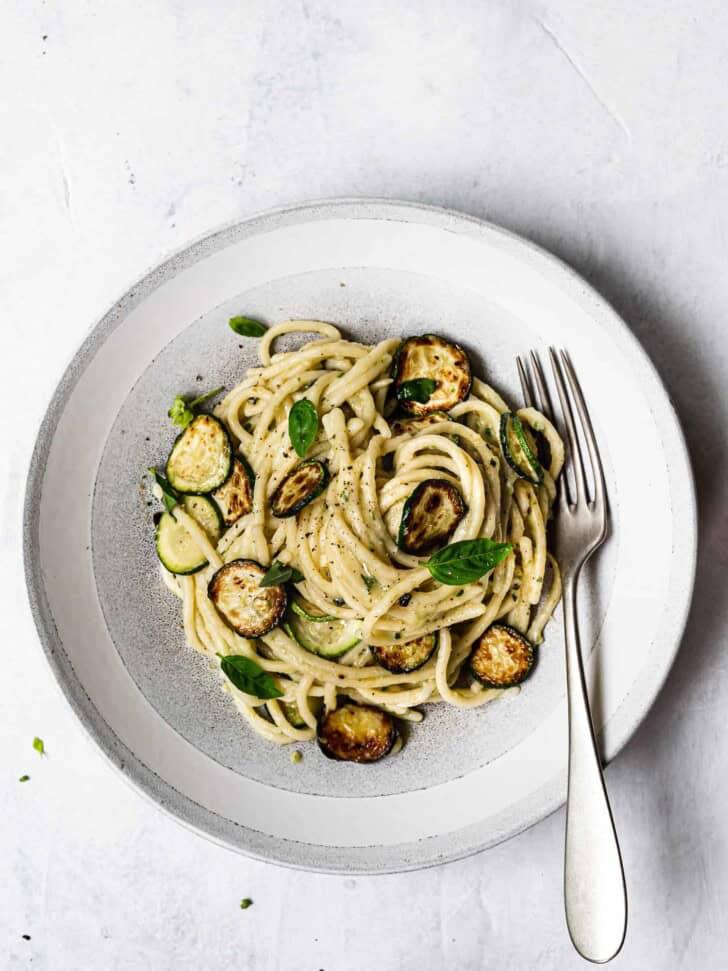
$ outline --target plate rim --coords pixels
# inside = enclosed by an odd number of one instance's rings
[[[521,823],[515,827],[503,823],[488,839],[479,838],[460,849],[418,855],[418,851],[429,841],[446,839],[466,830],[390,847],[314,847],[314,856],[329,856],[328,860],[302,861],[293,854],[274,848],[291,844],[304,848],[307,844],[261,834],[265,850],[235,842],[197,822],[192,807],[211,813],[157,775],[120,739],[104,719],[77,676],[60,639],[48,603],[40,560],[34,553],[38,546],[38,515],[48,449],[69,396],[95,354],[127,314],[138,303],[182,269],[231,244],[230,235],[247,231],[250,236],[282,221],[318,221],[328,218],[360,218],[432,225],[455,232],[466,225],[481,234],[502,236],[529,252],[542,267],[550,267],[600,309],[599,325],[607,325],[610,338],[618,335],[634,356],[649,372],[673,430],[677,452],[669,461],[683,464],[683,537],[689,561],[683,563],[682,601],[673,613],[674,634],[669,651],[662,650],[659,677],[652,681],[610,754],[610,762],[636,733],[662,691],[681,645],[692,601],[697,559],[697,503],[693,470],[679,416],[653,362],[625,321],[598,291],[562,259],[533,241],[487,220],[449,208],[386,198],[338,198],[317,200],[265,210],[243,219],[233,219],[180,245],[135,281],[86,332],[66,362],[39,424],[27,472],[23,511],[23,563],[27,594],[39,641],[59,692],[75,714],[87,736],[121,777],[150,803],[187,828],[213,842],[257,860],[298,869],[328,873],[379,874],[417,870],[465,858],[517,835],[562,807],[565,796],[565,773],[520,802],[529,809],[521,815]],[[366,862],[367,849],[393,857],[392,863]],[[164,801],[164,789],[176,793],[182,805]],[[617,716],[633,691],[629,692],[611,717]],[[430,222],[417,217],[425,214]]]

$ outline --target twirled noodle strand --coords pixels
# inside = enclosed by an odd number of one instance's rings
[[[197,575],[176,577],[163,570],[165,583],[182,601],[187,644],[216,662],[218,654],[242,654],[275,677],[283,696],[266,704],[224,682],[250,728],[271,742],[287,745],[315,736],[318,703],[335,708],[339,693],[416,722],[423,717],[417,706],[437,702],[467,709],[485,704],[504,691],[457,685],[474,642],[500,617],[537,643],[560,597],[561,586],[557,562],[547,550],[546,528],[563,459],[563,445],[554,427],[533,407],[516,412],[525,426],[544,435],[551,454],[540,486],[519,479],[503,459],[498,443],[500,415],[509,407],[484,381],[473,379],[470,397],[424,427],[413,426],[393,435],[389,396],[391,364],[399,342],[386,339],[373,347],[343,339],[337,327],[323,322],[293,320],[272,326],[260,341],[260,366],[249,370],[215,410],[256,476],[252,510],[227,529],[215,547],[192,517],[179,506],[174,512],[209,563]],[[361,641],[336,662],[305,650],[281,626],[256,640],[241,637],[226,626],[207,595],[208,582],[216,569],[235,558],[252,558],[267,567],[274,558],[299,570],[304,578],[295,588],[313,610],[361,625]],[[399,548],[396,531],[405,502],[419,483],[441,478],[458,489],[467,508],[450,541],[484,538],[513,544],[513,553],[480,581],[459,587],[435,583],[421,558]],[[313,403],[320,417],[320,431],[308,457],[324,462],[332,478],[326,490],[295,516],[278,520],[270,511],[270,497],[300,461],[288,437],[288,416],[293,403],[304,398]],[[382,646],[438,632],[438,651],[420,669],[400,674],[388,672],[377,664],[367,645]],[[297,350],[273,352],[277,339],[316,335]],[[300,714],[300,722],[291,723],[289,705]]]

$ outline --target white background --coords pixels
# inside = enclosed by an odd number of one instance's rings
[[[499,969],[558,971],[583,966],[568,944],[561,902],[562,813],[478,858],[421,873],[365,879],[306,875],[247,861],[188,833],[139,797],[103,761],[62,702],[40,651],[25,597],[20,558],[20,520],[24,477],[37,425],[60,372],[83,335],[115,298],[165,254],[218,225],[271,206],[331,196],[386,196],[446,205],[492,219],[547,246],[582,272],[623,314],[658,366],[683,421],[698,479],[702,541],[697,590],[686,638],[670,679],[642,728],[607,773],[628,875],[631,914],[627,944],[614,966],[623,969],[721,969],[728,963],[728,730],[726,457],[728,313],[728,12],[720,1],[460,2],[297,2],[0,0],[0,352],[3,404],[0,414],[0,646],[2,659],[0,965],[14,969],[243,969],[247,971],[421,971]],[[30,746],[34,735],[44,737],[49,756],[41,761]],[[237,905],[247,895],[255,902],[245,913]]]

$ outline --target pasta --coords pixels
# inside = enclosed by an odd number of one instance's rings
[[[244,457],[254,476],[249,508],[218,537],[207,532],[187,503],[176,506],[171,514],[207,563],[195,572],[179,576],[162,566],[164,584],[181,599],[186,643],[218,665],[221,657],[242,656],[273,678],[280,695],[263,701],[225,679],[223,684],[250,728],[277,745],[315,738],[320,710],[332,711],[344,700],[378,708],[401,720],[421,721],[423,704],[443,703],[466,709],[482,706],[505,691],[463,678],[470,652],[493,624],[503,624],[537,644],[561,594],[558,564],[547,548],[547,528],[563,458],[563,445],[552,423],[532,407],[514,411],[516,432],[533,464],[536,437],[547,443],[549,455],[538,482],[529,481],[506,462],[500,443],[507,403],[490,387],[475,377],[467,394],[445,412],[420,409],[422,415],[401,416],[392,393],[392,366],[401,341],[392,338],[371,346],[347,339],[330,323],[294,320],[271,326],[259,342],[260,366],[250,369],[212,412],[228,432],[236,455]],[[318,622],[310,630],[354,632],[352,643],[338,656],[322,656],[303,646],[285,619],[258,637],[245,637],[232,627],[209,594],[210,578],[232,561],[256,561],[265,571],[274,563],[297,570],[303,578],[286,588],[306,615]],[[441,583],[432,575],[426,556],[408,550],[402,539],[403,519],[412,512],[415,494],[438,513],[424,515],[419,527],[431,531],[444,503],[450,519],[447,545],[485,539],[509,553],[474,582]],[[303,462],[290,440],[291,408],[304,399],[312,404],[319,430],[305,456],[306,469],[298,478],[320,476],[326,486],[295,513],[274,514],[273,508]],[[419,639],[432,654],[414,670],[388,670],[376,658]],[[306,335],[310,338],[296,351],[277,352],[274,343],[285,335]]]

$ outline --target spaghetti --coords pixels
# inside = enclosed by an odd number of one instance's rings
[[[475,377],[466,395],[445,412],[411,406],[409,416],[398,415],[391,371],[401,342],[393,338],[371,346],[347,339],[331,323],[292,320],[270,327],[259,342],[260,361],[212,412],[229,434],[236,455],[242,456],[254,475],[250,508],[215,539],[182,503],[172,514],[198,550],[205,567],[184,576],[162,569],[164,583],[181,599],[186,642],[217,664],[219,656],[239,655],[252,661],[273,678],[281,696],[265,701],[223,681],[245,720],[256,733],[279,745],[315,738],[321,707],[332,712],[342,700],[379,708],[397,718],[420,722],[423,704],[443,703],[462,708],[480,707],[504,691],[463,677],[472,648],[494,624],[503,624],[537,644],[561,594],[558,565],[547,547],[547,528],[564,454],[560,437],[551,423],[532,407],[511,413],[505,401],[489,386]],[[304,614],[331,629],[354,632],[353,642],[339,657],[322,656],[303,645],[286,622],[257,637],[243,637],[226,622],[207,591],[212,575],[235,559],[293,567],[304,578],[288,587]],[[450,544],[479,539],[511,544],[512,552],[476,582],[443,585],[434,578],[422,555],[404,550],[399,534],[407,501],[427,484],[439,497],[457,493],[463,500],[447,540]],[[295,402],[306,399],[321,422],[305,463],[318,463],[326,472],[326,487],[294,515],[275,516],[270,500],[302,463],[290,440],[289,415]],[[539,482],[506,460],[502,443],[505,414],[514,422],[519,441],[533,464],[537,438],[548,447]],[[434,652],[415,670],[388,670],[376,660],[389,646],[433,637]],[[274,352],[275,340],[286,335],[311,335],[297,351]]]

